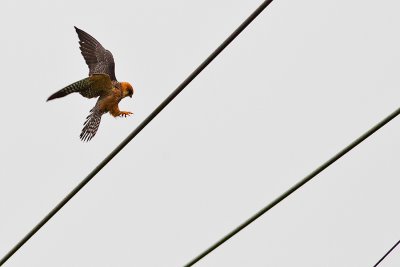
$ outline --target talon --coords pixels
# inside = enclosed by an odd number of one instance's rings
[[[121,117],[125,117],[125,118],[130,115],[134,113],[130,112],[122,111],[120,115]]]

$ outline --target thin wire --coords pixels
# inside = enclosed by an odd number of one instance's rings
[[[207,249],[184,266],[185,267],[191,266],[210,253],[228,240],[249,225],[272,208],[294,192],[305,184],[336,161],[346,154],[382,127],[393,119],[400,114],[400,107],[384,119],[373,127],[350,144],[335,155],[312,172],[294,185],[254,215],[230,232]]]
[[[392,252],[396,247],[396,246],[400,244],[400,239],[395,245],[391,247],[389,251],[372,267],[376,267]]]
[[[178,95],[181,91],[209,65],[231,42],[274,0],[267,0],[262,3],[227,39],[188,76],[165,100],[125,139],[91,172],[88,175],[85,179],[81,182],[54,208],[25,236],[0,260],[0,266],[2,265],[17,251],[43,226],[66,204],[105,166],[143,129]]]

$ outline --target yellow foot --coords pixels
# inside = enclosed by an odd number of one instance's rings
[[[119,116],[124,117],[126,117],[134,113],[131,112],[123,111],[122,110]]]

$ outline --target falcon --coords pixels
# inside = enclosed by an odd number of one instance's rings
[[[90,110],[79,138],[83,141],[90,141],[95,135],[100,125],[102,114],[109,113],[115,117],[126,117],[134,113],[127,111],[120,111],[118,105],[121,100],[127,96],[132,97],[134,90],[132,86],[127,82],[120,82],[116,79],[115,72],[115,63],[112,53],[104,48],[95,38],[79,28],[75,27],[77,33],[79,38],[80,50],[89,69],[89,76],[71,84],[58,91],[50,96],[47,101],[63,97],[72,93],[78,93],[87,98],[98,98],[96,105]]]

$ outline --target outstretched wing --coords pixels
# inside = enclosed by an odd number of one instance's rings
[[[79,28],[75,27],[77,33],[80,41],[79,41],[81,53],[83,56],[89,68],[89,75],[97,73],[105,73],[109,75],[112,81],[116,81],[115,72],[115,64],[112,53],[104,48],[95,38],[90,35]]]
[[[91,98],[105,95],[109,94],[112,90],[113,86],[110,77],[106,74],[94,74],[87,78],[83,79],[71,84],[60,90],[55,93],[48,98],[47,101],[57,98],[63,97],[67,95],[75,92],[79,92],[83,97]]]
[[[104,113],[99,109],[97,103],[96,106],[91,110],[89,115],[88,115],[84,124],[84,126],[80,135],[80,139],[83,141],[87,142],[91,140],[95,135],[99,127],[101,121],[101,117]]]

